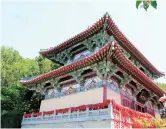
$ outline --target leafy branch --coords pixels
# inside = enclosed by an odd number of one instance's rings
[[[148,9],[150,5],[154,8],[157,9],[157,4],[156,0],[137,0],[136,3],[136,7],[138,10],[139,7],[143,7],[147,12],[147,8]]]

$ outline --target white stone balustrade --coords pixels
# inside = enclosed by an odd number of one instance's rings
[[[51,123],[53,122],[57,123],[56,122],[68,120],[66,121],[72,121],[81,120],[83,117],[83,119],[96,118],[101,118],[105,117],[106,118],[110,118],[110,105],[108,108],[104,109],[91,110],[87,109],[86,111],[81,111],[73,112],[71,113],[70,111],[66,113],[62,114],[58,113],[56,116],[56,113],[55,113],[51,115],[47,115],[43,116],[43,115],[36,117],[33,116],[33,115],[29,118],[27,118],[23,117],[22,125],[27,124],[35,124],[44,123],[50,121]]]
[[[42,112],[42,115],[37,117],[33,117],[33,113],[30,118],[27,118],[23,117],[22,123],[22,127],[29,126],[34,127],[44,125],[55,125],[57,122],[58,124],[65,123],[70,123],[81,122],[96,121],[100,121],[100,122],[104,120],[105,121],[109,121],[109,127],[114,128],[114,120],[118,120],[120,123],[121,125],[124,122],[126,122],[130,124],[130,129],[131,127],[131,122],[130,118],[126,121],[120,118],[122,117],[117,118],[115,115],[115,119],[113,113],[113,108],[111,102],[108,107],[108,108],[93,110],[91,110],[87,107],[85,111],[81,111],[71,112],[71,107],[68,112],[64,113],[60,113],[56,114],[56,109],[52,115],[46,115],[44,116]]]
[[[69,108],[68,112],[64,113],[56,113],[56,110],[54,110],[54,113],[49,115],[44,115],[43,111],[39,116],[34,116],[33,112],[31,115],[32,116],[27,117],[23,116],[22,126],[24,124],[31,124],[35,123],[33,124],[41,123],[41,120],[44,124],[44,122],[52,120],[56,123],[56,121],[61,121],[66,120],[70,121],[71,119],[71,121],[79,119],[85,119],[103,117],[110,118],[111,116],[111,107],[112,109],[111,102],[108,106],[108,108],[100,109],[92,110],[94,109],[89,109],[89,107],[87,106],[85,111],[80,111],[80,110],[72,112],[71,113],[71,108]]]

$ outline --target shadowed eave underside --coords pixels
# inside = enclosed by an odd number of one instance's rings
[[[143,83],[146,88],[150,89],[160,96],[161,96],[166,93],[160,88],[146,75],[139,69],[135,66],[134,66],[130,60],[126,58],[126,57],[121,51],[118,46],[116,42],[114,43],[110,42],[112,43],[109,43],[104,47],[100,50],[94,54],[77,62],[62,67],[52,71],[45,74],[43,74],[31,80],[20,82],[24,85],[35,84],[43,82],[53,78],[59,78],[73,71],[77,70],[81,68],[86,67],[95,63],[103,60],[106,56],[107,59],[108,57],[117,61],[118,65],[122,68],[130,75],[140,83]],[[111,54],[110,56],[110,51],[112,51]]]

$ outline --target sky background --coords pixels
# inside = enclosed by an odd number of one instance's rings
[[[157,10],[150,7],[147,12],[143,8],[137,9],[135,5],[136,0],[74,0],[53,0],[55,1],[47,0],[41,0],[40,2],[36,0],[21,0],[23,1],[15,0],[3,0],[1,7],[1,25],[2,25],[0,37],[2,45],[8,46],[13,48],[19,51],[20,55],[26,58],[34,58],[39,55],[39,50],[48,48],[53,47],[83,31],[97,21],[107,12],[109,13],[114,21],[118,27],[122,32],[135,46],[139,50],[147,57],[150,62],[162,72],[166,73],[166,0],[157,0],[158,4]],[[164,77],[160,79],[159,78],[158,82],[165,82],[166,84],[166,80]]]

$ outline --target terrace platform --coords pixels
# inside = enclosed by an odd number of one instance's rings
[[[114,118],[113,112],[113,108],[111,103],[110,103],[107,108],[102,109],[98,109],[94,110],[90,108],[86,107],[86,110],[84,111],[79,111],[71,112],[72,108],[69,108],[68,112],[64,113],[59,113],[55,112],[58,110],[55,110],[53,114],[48,115],[44,115],[43,111],[42,114],[39,116],[34,117],[33,112],[30,116],[26,117],[24,115],[22,123],[22,128],[32,128],[47,127],[61,128],[66,127],[77,128],[84,127],[89,128],[93,127],[100,128],[114,128],[114,120],[117,120],[121,122],[121,123],[126,122],[126,121],[122,121],[122,120],[118,118]],[[127,121],[129,125],[130,123],[130,126],[131,128],[130,117]]]

